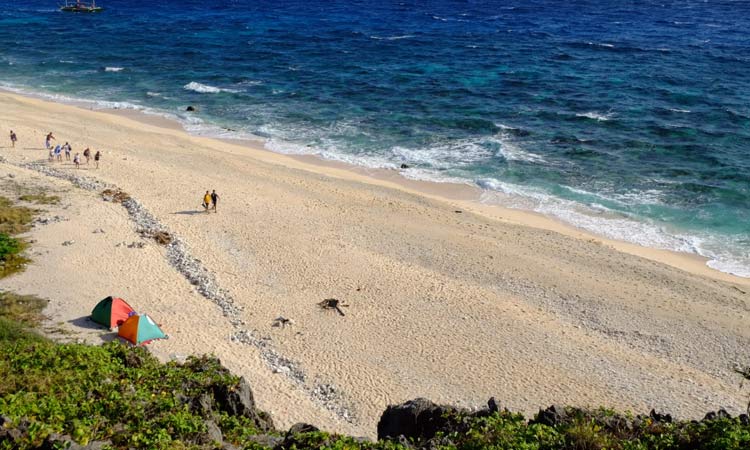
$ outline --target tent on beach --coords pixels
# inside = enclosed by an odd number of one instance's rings
[[[118,336],[134,345],[145,345],[154,340],[159,339],[167,339],[167,336],[153,320],[146,314],[139,315],[135,313],[125,321],[118,329]]]
[[[95,322],[112,329],[116,328],[126,321],[135,311],[127,302],[120,298],[116,298],[109,296],[98,303],[91,312],[91,319]]]

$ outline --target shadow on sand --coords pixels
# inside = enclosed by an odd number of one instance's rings
[[[70,320],[67,322],[79,328],[90,330],[94,330],[99,331],[98,337],[100,338],[102,342],[111,342],[119,339],[118,336],[117,331],[108,330],[103,326],[92,321],[89,316],[85,316]]]
[[[191,215],[206,214],[206,210],[187,210],[183,211],[179,211],[171,214],[178,215]]]

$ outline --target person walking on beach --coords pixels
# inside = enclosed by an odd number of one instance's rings
[[[55,149],[51,148],[49,150],[49,156],[48,158],[49,162],[53,162],[55,154],[54,155],[54,150]]]
[[[90,159],[90,150],[88,147],[84,150],[83,155],[86,159],[86,164],[88,164]]]
[[[76,153],[73,159],[73,161],[77,169],[80,169],[80,154],[78,153]]]
[[[52,140],[56,140],[52,132],[49,132],[47,136],[46,135],[45,146],[48,149],[52,148],[51,147],[51,142]]]
[[[12,144],[12,148],[15,148],[15,144],[17,140],[17,137],[13,130],[11,130],[10,133],[10,139]]]
[[[202,205],[207,213],[209,212],[209,207],[211,203],[211,196],[208,190],[207,190],[204,196]]]
[[[217,204],[219,197],[217,193],[213,190],[210,196],[211,200],[211,205],[213,210],[217,213]]]
[[[63,148],[65,152],[65,156],[67,161],[70,161],[71,158],[70,157],[72,149],[69,143],[67,141],[63,146]]]
[[[101,155],[101,152],[97,150],[94,157],[95,163],[95,168],[99,169],[99,163]]]
[[[55,146],[54,151],[55,156],[57,160],[61,162],[62,160],[62,149],[60,145],[59,144]]]

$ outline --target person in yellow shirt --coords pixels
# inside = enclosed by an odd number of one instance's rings
[[[209,207],[211,203],[211,196],[208,190],[207,190],[204,196],[203,203],[202,205],[208,214],[209,211]]]

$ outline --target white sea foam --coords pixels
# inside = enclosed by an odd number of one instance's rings
[[[587,42],[588,45],[601,47],[610,48],[614,48],[615,46],[616,45],[605,43],[597,43],[589,41],[590,42]]]
[[[371,35],[370,38],[376,40],[382,40],[393,41],[398,40],[407,39],[415,37],[414,35],[407,35],[387,36],[383,37],[379,36]]]
[[[728,249],[742,249],[747,243],[734,242],[729,238],[694,232],[680,231],[667,225],[637,218],[614,211],[598,203],[586,205],[552,196],[537,188],[506,183],[495,179],[480,179],[475,183],[484,190],[480,200],[485,203],[496,203],[508,207],[531,210],[558,219],[582,229],[613,239],[634,243],[646,247],[696,254],[709,259],[708,266],[720,271],[744,277],[750,277],[750,257],[739,251],[733,252]],[[582,191],[589,195],[599,195]],[[646,199],[652,194],[646,193]]]
[[[236,93],[241,91],[223,88],[220,88],[195,82],[191,82],[183,86],[183,89],[201,93],[219,93],[221,92]]]
[[[119,72],[124,70],[124,68],[122,67],[109,67],[109,66],[104,68],[105,72]]]
[[[608,121],[613,115],[609,113],[604,114],[596,112],[585,112],[583,113],[576,113],[576,117],[582,117],[594,120],[601,121]]]
[[[500,151],[501,155],[508,161],[521,161],[533,163],[543,163],[547,161],[541,156],[537,154],[523,150],[521,147],[507,139],[503,139],[501,142]]]
[[[691,111],[689,110],[674,108],[669,108],[669,110],[673,112],[684,113],[691,113]]]

